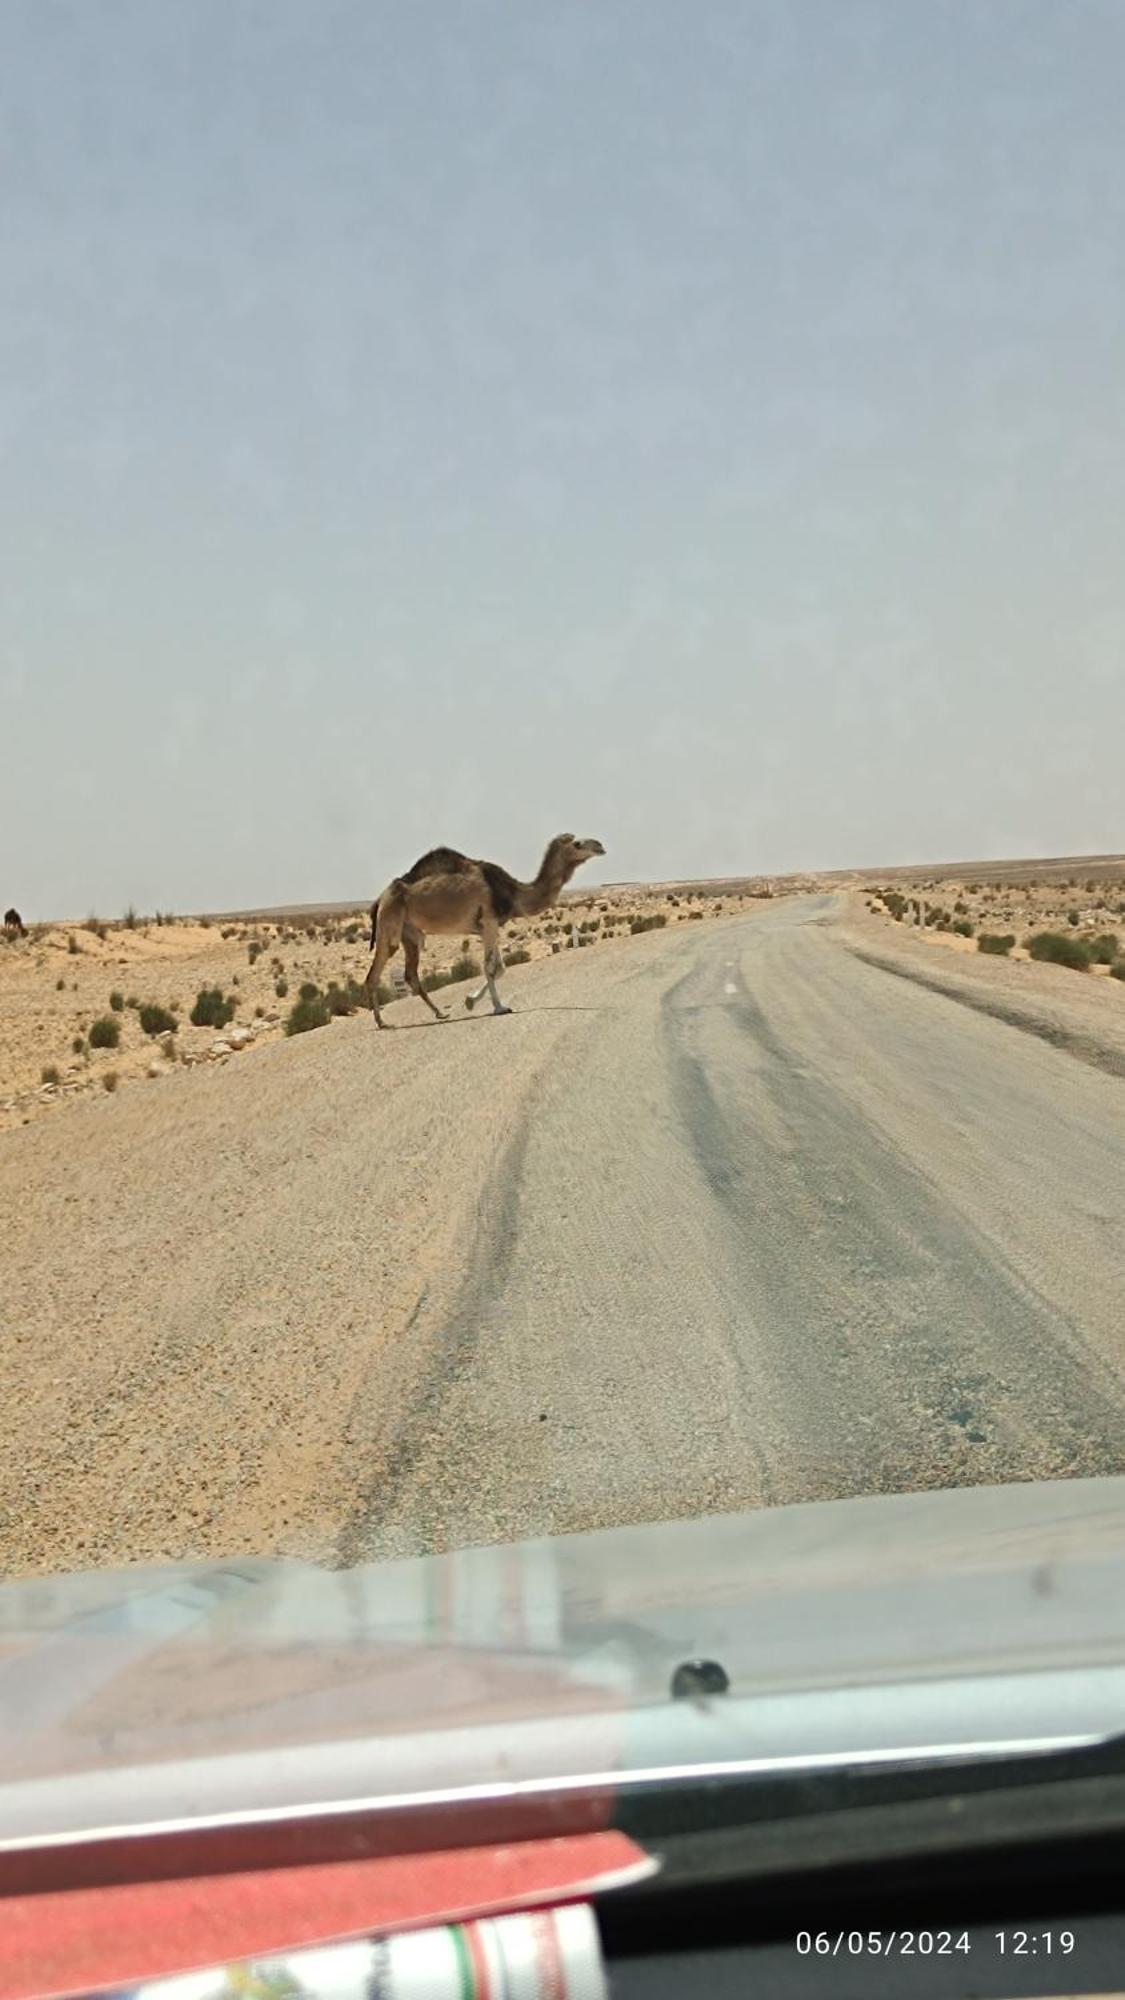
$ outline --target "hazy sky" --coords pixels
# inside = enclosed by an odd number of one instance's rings
[[[361,896],[439,839],[532,873],[547,835],[566,827],[607,843],[598,879],[1125,847],[1125,9],[1120,0],[458,0],[0,0],[0,895],[29,916]]]

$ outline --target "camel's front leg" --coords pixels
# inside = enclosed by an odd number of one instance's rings
[[[486,989],[492,998],[494,1015],[508,1015],[513,1010],[501,1001],[495,982],[498,973],[503,970],[503,962],[499,947],[498,925],[482,925],[482,937],[484,945],[485,985],[474,998],[479,998]]]
[[[490,991],[490,983],[488,977],[476,991],[465,996],[465,1007],[470,1010]],[[505,969],[498,942],[494,951],[494,978]],[[504,1013],[510,1013],[512,1009],[499,1005],[495,1010]],[[498,999],[493,985],[491,990],[495,1006]]]

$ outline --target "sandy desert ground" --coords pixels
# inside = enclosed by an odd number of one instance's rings
[[[450,989],[452,1025],[437,1027],[413,997],[389,1007],[398,1032],[379,1037],[361,1012],[289,1039],[280,1019],[303,982],[363,972],[365,944],[343,911],[85,933],[62,927],[0,950],[13,1110],[0,1141],[0,1199],[7,1219],[0,1321],[0,1569],[22,1573],[164,1557],[291,1553],[331,1560],[851,1492],[1125,1470],[1125,1116],[1125,981],[967,949],[972,941],[892,919],[871,881],[850,884],[657,885],[576,896],[564,912],[596,945],[571,949],[541,920],[506,979],[513,1017],[467,1016]],[[214,1056],[215,1030],[178,1028],[175,1059],[153,1053],[128,999],[176,1000],[181,1022],[199,985],[239,993],[235,1023],[264,1024],[238,1053]],[[980,921],[1062,920],[1063,886],[941,884],[942,905],[970,901]],[[121,987],[122,1046],[73,1059],[77,1089],[40,1086],[37,1071]],[[1067,928],[1096,934],[1119,899],[1116,862]],[[122,1080],[112,1094],[98,1080],[112,1062]]]
[[[354,983],[362,981],[370,960],[368,907],[340,905],[192,919],[161,918],[33,924],[26,939],[0,939],[0,1131],[58,1111],[74,1100],[158,1084],[179,1066],[230,1062],[251,1046],[285,1038],[287,1019],[306,982],[326,991],[333,983],[357,1005]],[[508,927],[503,943],[507,959],[535,961],[570,948],[571,926],[584,948],[622,942],[642,923],[660,926],[737,912],[770,886],[758,878],[718,885],[621,886],[586,894],[577,889],[545,916]],[[423,958],[423,974],[444,976],[465,955],[479,967],[478,942],[435,937]],[[223,1028],[192,1025],[191,1013],[200,991],[216,989],[235,1005]],[[148,1002],[164,1009],[176,1024],[145,1031],[140,1010]],[[117,1045],[99,1047],[95,1022],[116,1024]],[[459,1007],[465,988],[451,996]]]

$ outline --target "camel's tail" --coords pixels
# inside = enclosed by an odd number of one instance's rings
[[[410,886],[404,878],[394,878],[381,896],[372,905],[371,920],[370,947],[374,950],[377,938],[378,917],[381,908],[387,905],[400,905],[405,902]]]

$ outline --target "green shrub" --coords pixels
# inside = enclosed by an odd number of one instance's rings
[[[520,945],[505,953],[504,957],[506,966],[519,965],[530,961],[531,955],[527,948]]]
[[[1086,971],[1090,963],[1090,947],[1084,942],[1061,933],[1041,932],[1033,935],[1027,940],[1027,948],[1032,959],[1055,964],[1079,971]]]
[[[967,938],[973,937],[974,929],[973,923],[965,918],[961,918],[954,921],[950,927],[954,933]]]
[[[131,904],[126,911],[123,920],[124,927],[130,930],[135,930],[137,925],[137,914],[134,907]]]
[[[47,1064],[41,1070],[41,1083],[45,1085],[58,1085],[61,1081],[61,1076],[58,1066],[54,1064]]]
[[[125,1003],[123,995],[117,990],[113,990],[109,997],[109,1004],[112,1011],[116,1013],[121,1013],[124,1009]]]
[[[299,987],[299,998],[303,1001],[312,1001],[320,997],[320,990],[316,983],[311,981],[306,981]]]
[[[119,1046],[121,1029],[119,1021],[112,1016],[104,1016],[93,1021],[89,1031],[89,1042],[93,1048],[115,1048]]]
[[[85,922],[85,929],[103,941],[107,933],[107,925],[94,915],[90,915]]]
[[[434,969],[422,975],[421,979],[422,991],[431,992],[451,983],[449,973]]]
[[[312,998],[301,998],[295,1003],[285,1023],[286,1036],[293,1036],[328,1024],[331,1018],[328,1005],[324,997],[319,994]]]
[[[1015,945],[1015,935],[1009,934],[1000,935],[981,932],[977,940],[977,947],[980,952],[993,955],[1007,955]]]
[[[289,989],[288,981],[284,977],[280,977],[276,979],[274,987],[275,996],[282,1000],[287,996]]]
[[[1077,911],[1071,910],[1067,916],[1068,924],[1073,927],[1077,927],[1080,921],[1080,916]]]
[[[329,983],[325,997],[325,1003],[331,1015],[338,1017],[350,1015],[355,1009],[349,994],[334,981]]]
[[[118,1082],[118,1075],[116,1071],[110,1070],[104,1073],[101,1080],[103,1087],[107,1092],[111,1093],[116,1090]]]
[[[65,977],[61,976],[56,980],[56,991],[60,991],[65,990],[66,982]]]
[[[1089,946],[1092,963],[1110,965],[1118,958],[1119,942],[1116,934],[1108,932],[1095,936]]]
[[[1119,958],[1110,966],[1110,976],[1119,980],[1125,981],[1125,959]]]
[[[84,1036],[80,1034],[72,1038],[72,1052],[76,1055],[84,1055],[86,1048],[86,1044]]]
[[[226,998],[219,987],[199,989],[189,1017],[192,1025],[220,1029],[232,1019],[235,1009],[233,1000]]]
[[[175,1031],[178,1025],[176,1018],[170,1011],[159,1003],[149,1002],[143,1004],[139,1011],[139,1022],[143,1032],[147,1035],[152,1036]]]
[[[67,947],[69,955],[78,955],[80,949],[76,938],[72,932],[68,937],[68,942]]]

